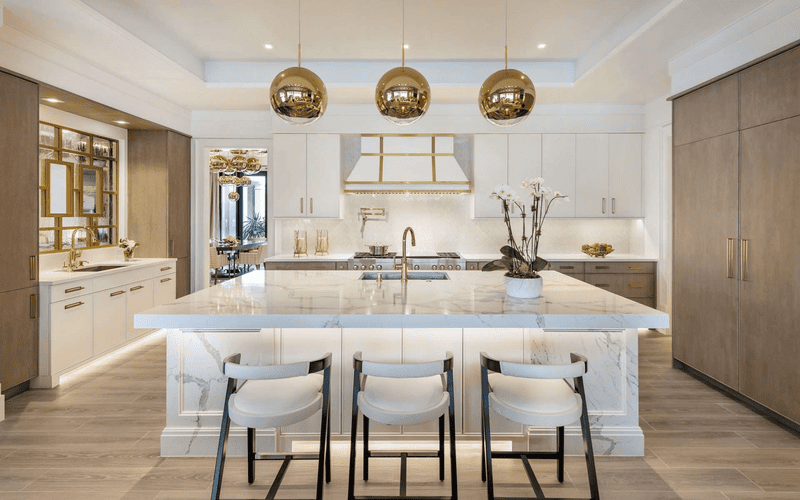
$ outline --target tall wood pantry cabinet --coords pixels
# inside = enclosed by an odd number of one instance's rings
[[[38,208],[39,202],[38,173],[38,145],[39,89],[37,84],[0,71],[0,177],[0,232],[4,237],[1,255],[3,268],[0,284],[0,383],[3,393],[38,376]]]
[[[172,131],[162,130],[130,130],[128,134],[128,237],[142,244],[135,252],[138,257],[176,257],[176,297],[181,297],[190,293],[190,237],[191,138]]]
[[[791,427],[800,428],[800,398],[796,397],[800,374],[800,169],[800,46],[759,61],[689,93],[677,96],[673,102],[673,247],[673,358],[731,390],[736,396],[769,413]]]

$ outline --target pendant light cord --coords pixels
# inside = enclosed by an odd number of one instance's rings
[[[505,69],[508,70],[508,0],[505,0]]]
[[[405,0],[403,0],[402,3],[402,57],[401,64],[403,68],[405,65],[405,33],[404,29],[405,17]]]
[[[298,67],[301,67],[301,0],[298,0]]]

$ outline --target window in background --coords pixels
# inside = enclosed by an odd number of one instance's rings
[[[225,185],[219,186],[219,239],[223,239],[228,236],[234,236],[240,240],[256,237],[266,237],[266,211],[267,199],[266,170],[253,175],[248,176],[252,182],[249,186],[235,187],[231,185]],[[241,195],[237,201],[232,201],[228,197],[231,192],[237,192]]]

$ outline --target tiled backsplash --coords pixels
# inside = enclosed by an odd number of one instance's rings
[[[313,244],[317,229],[329,230],[330,253],[350,253],[356,251],[366,251],[366,246],[377,242],[391,245],[389,251],[400,251],[404,227],[410,226],[415,230],[417,246],[413,249],[415,254],[446,251],[456,251],[466,254],[479,254],[496,253],[507,240],[507,230],[502,220],[474,220],[469,217],[473,199],[468,195],[344,195],[344,220],[310,220],[306,219],[276,220],[276,254],[293,253],[294,230],[306,230],[309,238],[309,253],[313,253]],[[643,248],[643,224],[641,220],[564,220],[550,219],[545,222],[539,248],[541,253],[578,253],[583,243],[603,242],[612,244],[619,253],[641,253]],[[363,225],[358,213],[361,207],[382,207],[387,209],[386,221],[368,221]],[[521,227],[514,233],[518,238],[521,233]]]

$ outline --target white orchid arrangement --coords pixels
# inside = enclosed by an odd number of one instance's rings
[[[535,278],[539,276],[538,272],[545,268],[548,262],[538,256],[538,247],[543,225],[553,203],[569,202],[569,198],[560,192],[544,186],[544,180],[539,177],[521,182],[521,188],[527,191],[532,198],[531,204],[527,205],[521,201],[516,192],[507,185],[497,185],[489,196],[493,199],[500,200],[503,206],[504,220],[508,230],[508,244],[500,248],[504,258],[485,264],[482,271],[507,270],[506,276],[518,278]],[[522,235],[519,244],[514,237],[510,214],[514,206],[519,209],[522,222]],[[530,214],[530,234],[527,233],[527,219]]]

